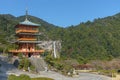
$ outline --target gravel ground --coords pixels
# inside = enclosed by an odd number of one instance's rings
[[[55,72],[51,71],[45,72],[41,72],[38,74],[32,74],[27,72],[16,70],[12,70],[14,71],[8,71],[7,74],[15,74],[19,76],[21,74],[26,74],[30,76],[31,78],[40,77],[47,77],[52,78],[56,80],[113,80],[111,78],[106,76],[93,74],[89,73],[80,73],[78,77],[74,78],[70,77],[67,77]]]

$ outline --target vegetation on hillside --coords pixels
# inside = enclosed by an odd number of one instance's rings
[[[115,14],[117,15],[106,17],[107,18],[96,19],[92,22],[90,21],[84,22],[86,23],[81,23],[78,25],[65,28],[58,27],[48,23],[38,18],[31,16],[29,16],[30,20],[30,21],[34,22],[39,23],[41,24],[40,31],[44,33],[44,34],[38,37],[42,40],[60,40],[62,43],[61,58],[64,59],[73,58],[71,59],[76,59],[79,63],[84,64],[90,61],[91,60],[110,60],[114,58],[119,58],[120,56],[120,18],[120,14]],[[0,15],[0,34],[1,32],[0,39],[0,43],[1,43],[0,47],[0,51],[9,44],[9,40],[14,40],[14,37],[12,36],[14,33],[14,27],[19,21],[23,21],[24,20],[24,16],[18,17],[17,18],[13,16],[9,15]]]
[[[75,26],[71,26],[67,28],[61,28],[55,29],[48,34],[51,34],[53,36],[52,39],[57,38],[55,39],[62,40],[62,49],[61,54],[62,58],[66,59],[69,58],[77,59],[81,64],[87,63],[88,61],[95,60],[110,60],[114,58],[119,58],[120,54],[120,48],[119,50],[120,44],[120,14],[118,14],[116,15],[100,19],[96,19],[92,22],[89,21],[85,23],[80,23],[79,25]]]

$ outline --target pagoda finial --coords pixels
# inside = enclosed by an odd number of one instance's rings
[[[26,7],[26,16],[25,20],[29,20],[27,19],[28,15],[28,9]]]

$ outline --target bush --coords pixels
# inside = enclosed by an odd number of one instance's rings
[[[21,53],[18,54],[19,59],[23,59],[23,54]]]
[[[30,69],[31,71],[35,71],[36,70],[35,67],[36,66],[30,65]]]
[[[25,60],[23,69],[27,71],[28,71],[28,67],[30,66],[30,62],[27,58],[25,58],[24,62]]]
[[[25,58],[21,60],[18,68],[20,69],[24,69],[24,70],[28,71],[28,67],[30,67],[30,61],[26,58]]]

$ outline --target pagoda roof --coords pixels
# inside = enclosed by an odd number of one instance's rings
[[[24,20],[26,21],[20,22],[19,23],[20,25],[24,25],[35,26],[40,26],[40,24],[37,24],[32,22],[27,19]]]
[[[43,41],[17,41],[14,43],[33,43],[38,44],[42,42]]]

